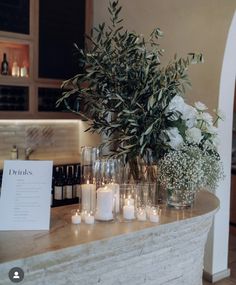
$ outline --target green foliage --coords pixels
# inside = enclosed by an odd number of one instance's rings
[[[88,50],[83,50],[76,46],[80,65],[83,67],[83,71],[63,83],[63,97],[59,100],[58,104],[74,94],[83,102],[84,110],[84,118],[89,120],[90,124],[89,131],[107,135],[108,139],[106,143],[113,146],[113,154],[118,156],[125,155],[130,159],[139,156],[144,157],[151,152],[157,160],[164,153],[166,148],[159,136],[162,130],[172,125],[164,113],[171,99],[176,95],[184,95],[186,86],[190,85],[187,73],[190,64],[202,61],[202,55],[191,54],[185,59],[176,57],[166,66],[162,66],[160,59],[164,52],[159,45],[159,39],[164,35],[159,28],[154,29],[147,40],[141,35],[125,30],[122,25],[123,21],[120,17],[121,8],[118,0],[109,2],[108,11],[110,15],[110,24],[103,23],[94,28],[92,37],[87,36],[90,43]]]

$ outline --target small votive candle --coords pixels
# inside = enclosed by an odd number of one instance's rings
[[[149,218],[151,222],[158,223],[159,221],[159,212],[157,208],[154,208],[150,209],[150,211]]]
[[[132,200],[134,199],[127,199],[128,201],[127,200],[127,204],[124,205],[123,208],[123,215],[124,219],[130,220],[135,219],[135,214],[134,216],[135,211],[134,210],[134,206],[135,205],[131,204],[130,205],[130,200]],[[132,201],[131,202],[132,203]]]
[[[84,219],[86,224],[94,224],[95,220],[95,218],[93,214],[94,213],[87,213],[89,214],[85,215]]]
[[[79,213],[79,210],[72,210],[72,213],[71,220],[73,224],[80,224],[81,222],[81,217]]]
[[[140,208],[137,208],[136,217],[137,215],[137,220],[140,221],[146,221],[147,217],[145,208],[142,207],[138,207]]]

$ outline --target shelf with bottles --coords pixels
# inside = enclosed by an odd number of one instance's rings
[[[29,87],[27,86],[16,86],[0,85],[0,111],[8,111],[6,112],[13,111],[18,111],[16,112],[23,111],[28,111],[29,109]]]
[[[55,166],[53,167],[52,190],[52,201],[51,206],[54,207],[72,204],[75,204],[79,203],[81,194],[80,187],[80,165],[79,163],[77,164],[71,164]]]
[[[30,71],[31,73],[30,66],[30,44],[23,41],[4,40],[0,40],[0,50],[1,68],[0,72],[1,80],[5,79],[5,80],[9,81],[18,79],[26,79],[31,76]]]

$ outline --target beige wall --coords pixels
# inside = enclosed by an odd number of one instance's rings
[[[79,150],[80,150],[82,146],[98,146],[101,142],[101,140],[100,135],[99,135],[96,133],[85,132],[87,128],[88,130],[89,125],[85,122],[80,120],[78,121],[79,131]]]
[[[224,50],[228,31],[236,6],[236,0],[140,0],[119,0],[123,7],[122,16],[125,20],[124,25],[129,29],[145,35],[149,35],[153,28],[158,27],[164,31],[165,36],[161,41],[161,46],[166,50],[164,61],[169,61],[175,53],[181,56],[185,55],[189,52],[199,52],[203,53],[205,61],[203,65],[198,65],[192,66],[189,74],[192,82],[192,90],[189,90],[187,94],[189,101],[201,100],[208,105],[210,109],[216,108],[218,103],[220,73],[221,71]],[[107,6],[108,0],[94,0],[94,25],[104,21],[107,17]]]

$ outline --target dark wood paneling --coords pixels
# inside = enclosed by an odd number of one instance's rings
[[[2,31],[19,33],[24,34],[29,34],[29,6],[30,8],[29,0],[0,0],[0,30]]]
[[[82,49],[84,46],[85,24],[85,0],[71,0],[67,1],[63,0],[62,1],[54,0],[40,0],[39,9],[39,78],[66,79],[74,75],[79,71],[76,63],[74,43],[77,43]]]

